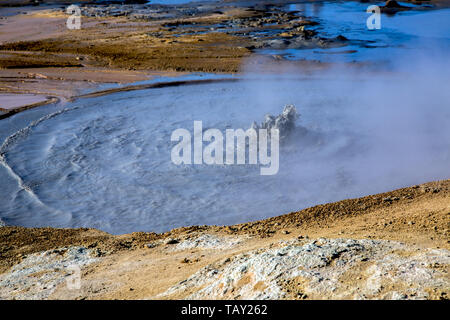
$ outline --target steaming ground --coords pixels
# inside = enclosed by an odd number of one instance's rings
[[[301,80],[296,76],[250,76],[241,82],[189,86],[122,93],[79,101],[53,114],[50,106],[44,111],[52,115],[37,121],[19,134],[13,132],[0,149],[5,167],[0,174],[6,190],[0,196],[0,218],[9,224],[28,226],[79,227],[95,227],[113,233],[125,233],[135,231],[164,231],[180,226],[210,224],[232,224],[265,218],[318,204],[380,192],[428,181],[448,178],[450,173],[450,125],[449,93],[443,89],[449,78],[442,67],[436,70],[424,65],[420,71],[380,76],[343,76],[340,70]],[[276,176],[259,176],[259,166],[175,166],[170,159],[172,130],[183,128],[193,131],[193,120],[203,120],[203,129],[249,128],[253,121],[261,122],[266,113],[279,114],[285,104],[295,104],[301,116],[297,123],[307,129],[307,133],[294,135],[280,150],[280,170]],[[9,129],[30,121],[29,117],[39,118],[37,113],[20,114],[9,120]]]

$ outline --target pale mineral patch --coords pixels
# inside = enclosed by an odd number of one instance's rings
[[[228,236],[219,236],[208,234],[202,234],[181,241],[172,249],[175,251],[180,251],[184,250],[197,248],[198,249],[217,249],[221,250],[228,249],[232,248],[240,244],[244,239],[244,237]]]
[[[306,296],[339,299],[376,299],[380,298],[389,299],[426,299],[428,290],[435,289],[449,290],[450,284],[447,272],[442,269],[434,268],[432,263],[448,268],[450,261],[450,251],[441,249],[423,249],[419,252],[415,247],[392,241],[381,240],[321,239],[303,243],[292,244],[280,242],[281,247],[270,249],[260,249],[237,255],[225,261],[207,265],[187,279],[170,288],[158,297],[162,298],[188,291],[193,293],[187,296],[188,299],[270,299],[296,298]],[[359,270],[357,274],[363,276],[346,278],[346,274],[354,269]],[[395,254],[399,251],[408,252],[408,256]],[[294,292],[289,287],[295,281]]]
[[[0,299],[20,299],[39,300],[46,299],[53,293],[57,286],[66,281],[71,281],[70,285],[74,285],[73,277],[78,271],[81,272],[82,268],[98,260],[90,256],[90,250],[83,247],[74,246],[74,247],[56,249],[29,255],[25,257],[8,272],[0,275]]]

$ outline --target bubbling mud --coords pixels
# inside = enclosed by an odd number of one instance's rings
[[[265,115],[264,121],[259,126],[255,121],[250,128],[257,130],[262,129],[266,129],[269,133],[271,129],[275,129],[279,130],[280,139],[285,140],[296,128],[296,122],[300,115],[298,114],[297,110],[294,105],[286,105],[283,110],[282,113],[277,116],[273,116],[269,114]]]
[[[301,80],[287,76],[283,79],[270,77],[229,83],[214,83],[119,93],[81,100],[29,122],[24,128],[12,133],[1,148],[2,165],[0,169],[3,191],[0,195],[0,218],[8,224],[28,226],[77,227],[95,227],[113,233],[124,233],[136,231],[163,231],[187,225],[230,224],[262,219],[322,203],[384,191],[448,176],[450,134],[444,125],[450,118],[450,113],[444,102],[449,101],[446,92],[432,91],[436,98],[431,106],[426,104],[397,81],[324,79]],[[280,170],[275,176],[261,176],[256,165],[210,165],[178,166],[171,162],[171,134],[177,127],[191,129],[194,120],[202,120],[205,129],[245,128],[256,119],[263,119],[265,114],[279,114],[281,105],[294,104],[303,116],[294,122],[293,109],[285,109],[288,127],[295,128],[280,149]],[[8,119],[8,127],[15,128],[35,111],[31,110]],[[369,93],[375,84],[385,94],[376,101]],[[421,84],[423,95],[428,96],[432,87]]]

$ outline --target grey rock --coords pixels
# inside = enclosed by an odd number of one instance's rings
[[[251,127],[256,130],[261,129],[267,129],[269,135],[272,128],[273,129],[278,129],[279,131],[280,139],[283,139],[290,135],[295,128],[296,127],[295,123],[299,116],[296,109],[294,105],[286,105],[283,110],[281,114],[277,116],[273,116],[269,114],[266,115],[264,120],[259,127],[255,121]]]

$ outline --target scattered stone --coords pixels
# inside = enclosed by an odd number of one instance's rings
[[[400,5],[397,1],[393,0],[388,0],[385,4],[385,6],[383,7],[390,8],[401,8],[405,6]]]
[[[393,201],[397,201],[401,199],[398,197],[385,197],[387,198],[383,198],[382,201],[385,202],[392,203]]]
[[[94,248],[98,246],[98,243],[96,242],[89,244],[87,248],[90,248],[88,249]]]
[[[338,41],[339,41],[343,42],[348,41],[348,37],[347,39],[346,37],[342,35],[338,35],[335,39]]]
[[[93,256],[97,257],[101,257],[105,255],[104,251],[103,253],[99,248],[95,248],[97,249],[94,249],[92,253],[93,255]]]
[[[178,244],[179,242],[179,240],[177,239],[172,238],[168,238],[165,242],[165,244]]]
[[[283,32],[278,35],[281,37],[286,38],[290,38],[294,37],[294,34],[293,34],[289,32]]]
[[[422,193],[427,193],[431,191],[431,190],[430,188],[426,186],[422,186],[420,189]]]

